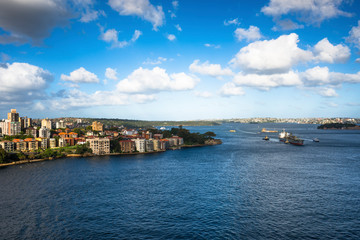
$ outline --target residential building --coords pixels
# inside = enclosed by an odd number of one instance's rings
[[[151,139],[146,139],[145,142],[145,149],[147,152],[151,152],[154,151],[154,147],[153,140]]]
[[[39,137],[40,138],[36,138],[36,142],[37,140],[39,144],[39,148],[40,147],[43,149],[47,149],[49,146],[49,141],[48,143],[49,138],[45,138]]]
[[[0,141],[0,148],[1,148],[8,152],[13,152],[15,149],[15,143],[11,141]]]
[[[38,150],[39,146],[39,142],[32,138],[28,138],[23,141],[27,142],[27,147],[29,151],[34,151]]]
[[[21,139],[14,139],[13,142],[14,142],[16,146],[16,150],[19,151],[27,151],[28,147],[27,149],[27,142]]]
[[[126,153],[131,153],[135,151],[135,142],[130,140],[121,140],[119,141],[121,152]]]
[[[39,130],[39,137],[42,138],[50,138],[50,129],[49,129],[46,127],[41,127]]]
[[[163,134],[154,134],[153,137],[155,139],[163,139]]]
[[[92,149],[93,154],[100,155],[109,154],[110,152],[110,140],[106,138],[96,138],[92,139],[86,139],[86,143],[88,143],[90,148]]]
[[[96,121],[92,123],[92,129],[93,131],[97,131],[102,132],[103,130],[103,124],[99,122]]]
[[[144,152],[146,151],[145,140],[146,139],[142,139],[136,138],[138,139],[131,140],[135,142],[135,145],[136,151],[140,152]]]
[[[48,129],[52,129],[52,124],[51,119],[50,121],[47,117],[45,120],[44,118],[41,122],[41,126],[42,128],[45,127]]]
[[[16,112],[16,109],[11,109],[11,111],[12,112],[8,113],[8,120],[10,120],[10,122],[19,122],[20,118],[19,120],[19,113]]]
[[[38,137],[38,133],[37,129],[30,127],[31,128],[27,128],[26,131],[26,135],[31,135],[35,138]]]
[[[64,121],[63,120],[59,120],[61,121],[56,122],[56,129],[62,128],[66,128],[66,125]]]

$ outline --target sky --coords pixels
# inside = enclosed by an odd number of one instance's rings
[[[155,120],[184,120],[265,117],[291,118],[314,117],[360,117],[360,0],[260,0],[255,1],[235,0],[213,0],[209,1],[171,0],[1,0],[0,5],[0,119],[5,118],[10,109],[16,108],[21,115],[35,118],[86,117]]]

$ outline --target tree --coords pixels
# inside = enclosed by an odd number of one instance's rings
[[[8,157],[8,155],[6,151],[4,149],[0,148],[0,163],[5,163]]]

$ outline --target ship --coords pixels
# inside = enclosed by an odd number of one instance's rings
[[[288,143],[295,145],[301,146],[304,145],[304,140],[299,138],[296,136],[284,130],[279,134],[279,140],[283,142]]]
[[[231,130],[228,132],[236,132],[236,130]]]
[[[287,139],[289,143],[294,145],[303,146],[304,144],[304,140],[297,137],[291,134],[288,138],[289,139]]]
[[[279,133],[279,140],[283,142],[286,142],[286,140],[291,134],[285,131],[285,129],[283,129],[283,131]]]
[[[268,130],[265,128],[264,127],[261,131],[261,132],[266,133],[276,133],[279,131],[273,130]]]
[[[269,140],[269,138],[270,137],[266,136],[262,139],[265,140]]]

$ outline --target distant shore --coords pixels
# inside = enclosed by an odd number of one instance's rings
[[[141,152],[121,153],[112,153],[100,155],[88,154],[89,153],[83,154],[67,154],[66,156],[53,158],[54,157],[40,159],[24,160],[16,161],[8,163],[4,163],[0,164],[0,168],[5,167],[24,164],[29,163],[33,163],[45,161],[49,161],[63,158],[78,157],[91,157],[102,156],[100,157],[107,156],[134,155],[149,154],[153,154],[166,152],[166,150],[160,150],[162,151]],[[202,147],[207,146],[212,146],[222,144],[222,141],[218,139],[214,139],[213,141],[203,144],[185,145],[170,148],[170,150],[178,150],[182,148]]]

